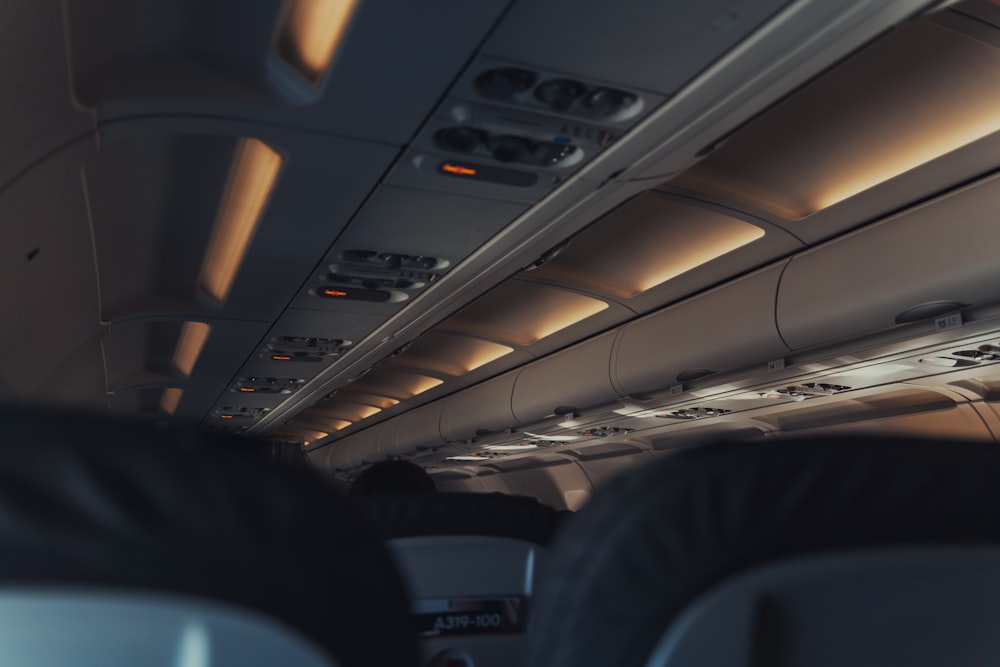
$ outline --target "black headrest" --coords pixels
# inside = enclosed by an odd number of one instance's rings
[[[299,631],[344,665],[417,664],[404,588],[381,542],[371,534],[363,520],[318,475],[305,469],[277,464],[251,452],[264,451],[255,441],[160,429],[143,424],[124,424],[91,417],[0,414],[0,584],[149,590],[199,596],[259,611]]]
[[[513,496],[497,493],[486,494],[466,493],[440,493],[436,494],[403,494],[358,496],[351,499],[379,535],[385,539],[414,536],[449,535],[484,535],[520,539],[544,546],[549,544],[559,523],[561,514],[529,497]]]
[[[713,586],[755,566],[794,557],[850,550],[903,546],[1000,545],[1000,448],[991,443],[891,440],[855,436],[848,440],[811,440],[729,443],[693,448],[619,478],[602,491],[570,521],[555,544],[537,614],[531,664],[551,666],[643,665],[657,640],[683,608]]]

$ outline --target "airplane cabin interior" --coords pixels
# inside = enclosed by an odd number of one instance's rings
[[[234,457],[242,442],[269,443],[343,491],[372,463],[403,459],[427,471],[442,496],[479,494],[466,509],[531,531],[593,511],[551,555],[546,537],[509,541],[510,525],[475,541],[398,531],[393,553],[433,637],[419,645],[426,666],[522,665],[524,644],[506,641],[530,622],[548,630],[532,639],[536,665],[679,665],[731,660],[705,627],[741,637],[771,623],[770,611],[737,623],[722,606],[813,581],[813,568],[765,574],[711,599],[661,639],[662,625],[618,645],[600,629],[628,612],[604,602],[630,586],[619,562],[654,554],[616,534],[654,530],[655,502],[682,502],[662,482],[683,466],[705,475],[705,488],[739,487],[701,446],[716,440],[734,461],[753,451],[777,497],[760,512],[783,512],[798,501],[778,490],[789,479],[814,480],[808,460],[778,475],[813,440],[921,439],[943,479],[988,493],[989,483],[950,469],[946,442],[975,460],[1000,431],[1000,2],[905,0],[618,0],[267,0],[0,0],[0,213],[1,401],[12,410],[102,416],[163,434],[181,428]],[[836,570],[904,602],[903,589],[936,600],[941,592],[886,573],[909,572],[912,555],[868,565],[838,560]],[[177,622],[182,667],[229,664],[204,648],[237,626],[223,619],[206,631]],[[436,521],[442,503],[431,496],[405,505],[357,501],[377,522]],[[804,651],[796,644],[780,659],[760,653],[757,664],[867,664],[854,654]],[[566,591],[525,616],[538,573],[550,557]],[[980,566],[999,582],[990,558],[933,552],[925,561],[933,574]],[[256,619],[235,619],[263,648],[239,647],[232,660],[282,654]],[[872,470],[922,465],[895,447],[871,443]],[[392,577],[364,606],[376,620],[404,603]],[[845,627],[829,606],[797,599],[794,609],[815,626]],[[334,642],[322,646],[348,666],[390,661]],[[899,527],[898,541],[944,541],[907,528],[904,514],[872,512]],[[472,618],[446,606],[457,598],[490,597]],[[937,516],[916,485],[894,496]],[[534,498],[547,509],[493,504],[498,494]],[[486,635],[476,649],[447,643],[477,628]],[[966,513],[972,497],[956,493],[938,505]],[[127,599],[107,617],[147,616]],[[846,466],[836,452],[817,443],[816,459]],[[991,542],[991,528],[976,524],[968,540]],[[407,644],[391,660],[406,665],[418,649]],[[775,555],[746,547],[745,564]],[[322,644],[309,620],[291,625]],[[941,573],[952,588],[979,584]],[[514,570],[482,568],[503,556]],[[608,588],[579,584],[617,575]],[[608,541],[592,559],[584,545]],[[909,635],[938,636],[916,623]],[[324,515],[314,503],[298,515]],[[705,501],[694,488],[683,503]],[[982,475],[996,467],[984,453]],[[912,474],[931,485],[931,470]]]

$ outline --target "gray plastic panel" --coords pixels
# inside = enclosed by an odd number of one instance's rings
[[[77,348],[91,342],[96,344],[100,333],[98,285],[91,245],[91,238],[80,168],[88,147],[81,146],[61,153],[41,163],[0,193],[0,264],[3,268],[3,279],[0,283],[0,307],[5,314],[4,323],[0,330],[0,344],[6,352],[0,374],[19,395],[30,396],[44,382],[68,383],[73,380],[63,366]],[[94,376],[89,369],[85,384],[92,387],[104,386],[103,370]]]
[[[515,370],[455,394],[445,399],[441,420],[441,432],[445,439],[451,441],[461,441],[475,439],[480,432],[499,432],[516,425],[520,423],[514,413],[511,404],[514,388],[520,371]]]
[[[219,376],[227,377],[253,353],[259,341],[267,329],[267,323],[219,320],[201,320],[212,327],[189,379],[172,369],[174,356],[185,320],[180,318],[166,320],[131,320],[110,325],[103,338],[108,374],[108,387],[112,391],[139,385],[154,383],[176,384],[204,380],[217,380]]]
[[[914,307],[935,302],[954,302],[967,305],[1000,300],[1000,237],[996,233],[995,205],[1000,192],[1000,176],[994,176],[794,257],[781,280],[776,313],[781,335],[794,350],[893,327],[897,316]]]
[[[781,263],[626,325],[620,336],[612,368],[612,376],[623,395],[637,395],[666,389],[678,383],[678,375],[684,371],[702,369],[718,373],[782,358],[788,351],[777,331],[774,319],[774,302],[779,279],[784,268]]]
[[[94,105],[102,121],[149,115],[208,115],[252,120],[400,145],[411,138],[507,5],[509,0],[483,0],[473,3],[454,0],[360,2],[328,75],[319,87],[312,87],[276,57],[268,57],[277,14],[275,2],[251,9],[236,0],[224,0],[207,11],[199,0],[165,4],[149,0],[138,4],[126,1],[122,16],[147,19],[124,27],[113,17],[91,24],[76,22],[70,42],[78,52],[71,58],[57,57],[64,69],[67,61],[84,70],[75,73],[87,79],[86,102]],[[186,51],[200,49],[213,55],[214,68],[192,65]],[[239,16],[241,30],[232,30],[235,16]],[[111,57],[104,63],[101,50]]]
[[[695,601],[673,622],[646,663],[648,667],[680,667],[711,664],[742,666],[779,662],[790,667],[878,666],[907,664],[973,666],[995,663],[1000,656],[1000,637],[995,630],[995,620],[1000,610],[1000,551],[987,548],[916,548],[820,556],[757,568],[725,582]],[[622,619],[644,624],[648,619]]]
[[[335,250],[366,249],[436,257],[449,260],[454,266],[526,210],[525,205],[503,201],[452,195],[400,187],[382,186],[375,192],[338,241]]]
[[[70,82],[65,26],[62,3],[33,2],[25,3],[0,3],[0,25],[17,28],[5,31],[2,47],[4,55],[0,60],[0,89],[8,92],[0,99],[0,120],[6,129],[0,136],[0,188],[6,185],[22,171],[56,149],[73,140],[89,138],[93,125],[90,115],[75,107],[69,94]]]
[[[173,667],[180,665],[207,667],[251,667],[282,664],[306,667],[333,667],[337,665],[308,640],[276,621],[250,611],[201,599],[151,594],[130,595],[105,591],[86,593],[48,590],[44,592],[20,589],[4,591],[0,597],[0,622],[4,629],[0,662],[13,665],[81,665]]]
[[[283,154],[284,162],[271,198],[238,273],[224,310],[227,317],[273,321],[323,256],[395,156],[395,150],[385,146],[219,119],[166,118],[115,122],[102,132],[101,151],[87,168],[93,206],[95,240],[102,280],[104,318],[161,312],[218,311],[217,305],[200,300],[196,281],[223,195],[238,139],[243,136],[257,137]],[[331,168],[328,155],[336,155],[341,159]]]
[[[492,595],[531,596],[535,590],[535,577],[547,550],[530,542],[507,538],[474,535],[464,536],[409,537],[392,539],[387,543],[409,587],[411,598],[432,597]]]
[[[748,0],[709,0],[697,3],[650,3],[643,0],[626,0],[615,3],[580,3],[574,0],[539,0],[518,3],[508,13],[482,49],[483,54],[535,66],[577,74],[581,77],[616,82],[620,85],[670,94],[742,39],[787,2],[783,0],[754,1]]]
[[[615,400],[619,397],[611,381],[610,373],[612,349],[617,333],[610,332],[568,349],[546,357],[525,367],[517,377],[512,396],[512,411],[518,423],[529,424],[551,416],[558,407],[589,408]]]

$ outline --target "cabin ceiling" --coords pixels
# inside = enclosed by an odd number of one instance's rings
[[[793,314],[809,295],[774,296],[808,249],[981,180],[999,165],[1000,100],[992,85],[1000,68],[1000,7],[982,0],[907,20],[935,3],[920,0],[848,3],[718,0],[694,3],[630,1],[579,6],[570,0],[518,1],[290,0],[259,3],[131,0],[47,0],[29,3],[0,2],[0,25],[12,26],[0,47],[0,119],[0,248],[6,273],[0,295],[8,319],[1,329],[0,392],[10,401],[49,403],[305,441],[319,464],[342,470],[378,455],[412,454],[415,445],[400,434],[427,427],[460,450],[507,431],[629,396],[642,400],[735,368],[752,354],[764,362],[819,343],[812,322],[789,320],[784,332],[772,331],[780,307]],[[719,352],[728,331],[677,334],[670,374],[629,350],[654,350],[663,330],[643,325],[667,307],[684,307],[685,300],[735,281],[747,286],[731,301],[748,342]],[[536,364],[559,352],[566,375]],[[566,380],[586,371],[600,386]],[[476,411],[495,397],[502,411]]]

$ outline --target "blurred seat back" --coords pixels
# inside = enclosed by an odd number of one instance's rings
[[[411,606],[425,664],[454,666],[505,667],[524,663],[524,633],[528,630],[539,571],[560,518],[558,512],[530,498],[491,494],[441,494],[362,496],[353,499],[378,533],[386,540],[409,587]]]
[[[354,510],[315,473],[266,460],[256,442],[95,418],[39,414],[0,414],[0,663],[23,665],[79,664],[214,667],[285,664],[358,666],[380,664],[415,665],[416,653],[403,585],[384,547]]]
[[[722,443],[687,450],[618,479],[603,490],[576,516],[555,545],[531,640],[531,664],[535,667],[594,667],[612,664],[628,667],[682,667],[710,664],[831,667],[835,665],[981,665],[1000,660],[1000,637],[993,622],[1000,610],[1000,451],[994,443],[893,440],[856,436],[847,441],[815,440]]]

